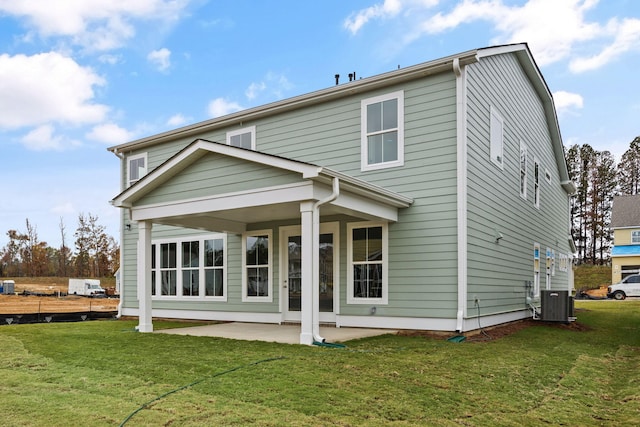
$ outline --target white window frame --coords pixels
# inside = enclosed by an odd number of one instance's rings
[[[636,231],[631,231],[631,243],[634,244],[640,244],[640,230],[634,230]]]
[[[165,300],[177,300],[192,301],[197,300],[216,301],[227,302],[227,257],[228,253],[227,244],[227,235],[223,233],[179,237],[181,238],[156,239],[152,241],[152,249],[155,245],[155,268],[152,268],[152,279],[155,283],[156,293],[152,295],[152,299]],[[217,268],[222,270],[223,278],[223,296],[206,296],[206,270],[211,268],[205,266],[205,240],[223,240],[223,266]],[[162,295],[159,293],[161,289],[161,271],[166,270],[161,268],[160,247],[164,244],[171,244],[176,243],[176,269],[170,269],[176,271],[176,295]],[[199,260],[197,268],[187,267],[183,267],[182,252],[182,244],[188,242],[194,242],[199,241]],[[183,295],[183,270],[198,270],[199,278],[198,296]]]
[[[148,157],[146,152],[143,153],[126,157],[127,167],[127,187],[131,186],[136,182],[143,178],[146,174],[148,169]],[[144,167],[139,169],[137,179],[133,179],[132,177],[131,162],[139,159],[144,159]]]
[[[504,119],[492,105],[490,108],[490,157],[492,162],[502,170],[504,166]]]
[[[347,223],[347,304],[373,304],[384,305],[388,304],[388,293],[389,289],[388,272],[388,261],[389,257],[388,242],[388,224],[384,222],[366,222]],[[373,227],[382,227],[382,296],[379,298],[358,298],[354,297],[354,278],[353,271],[354,267],[353,256],[353,230],[360,228],[370,228]]]
[[[399,91],[361,100],[361,171],[375,170],[403,166],[404,162],[404,91]],[[372,135],[397,130],[397,159],[392,161],[370,164],[368,161],[368,145],[367,120],[367,107],[372,104],[384,102],[393,99],[397,99],[397,128],[384,129],[379,132],[372,133]]]
[[[242,302],[273,302],[273,269],[272,267],[274,255],[273,248],[273,232],[270,228],[265,230],[254,230],[246,232],[242,234]],[[268,295],[264,296],[248,296],[248,281],[246,257],[247,247],[247,238],[261,235],[267,235],[268,239],[268,264],[259,266],[268,267],[267,279],[268,277]]]
[[[519,174],[519,183],[520,187],[519,189],[520,197],[526,200],[527,196],[527,189],[528,167],[528,149],[526,145],[521,140],[520,143],[519,168],[518,166]],[[524,158],[524,165],[523,162],[523,156]]]
[[[534,206],[539,209],[540,207],[541,181],[540,177],[541,173],[541,167],[539,159],[534,156],[534,161],[533,182],[533,196]]]
[[[227,132],[226,137],[226,144],[231,146],[231,138],[236,136],[249,133],[251,136],[251,150],[256,150],[256,126],[251,126]]]
[[[533,258],[534,263],[533,268],[534,273],[533,294],[533,298],[540,298],[540,243],[534,243]]]

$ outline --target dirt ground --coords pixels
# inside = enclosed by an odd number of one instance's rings
[[[543,325],[547,327],[553,327],[577,332],[588,331],[589,327],[577,321],[568,323],[556,322],[543,322],[531,319],[526,319],[519,321],[511,322],[506,324],[485,328],[481,331],[474,331],[470,333],[465,333],[465,341],[489,341],[499,339],[529,327]],[[405,336],[419,336],[440,339],[447,339],[458,334],[444,333],[436,333],[429,331],[414,331],[407,330],[398,332],[398,335]]]
[[[58,291],[63,294],[67,291],[68,284],[49,284],[45,285],[35,284],[16,284],[14,291],[20,295],[0,295],[0,314],[48,313],[62,313],[92,311],[115,311],[119,302],[119,298],[91,298],[73,295],[69,296],[57,296]],[[42,294],[56,294],[56,296],[45,296],[23,295],[23,291]]]

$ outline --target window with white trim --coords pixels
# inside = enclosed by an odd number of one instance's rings
[[[631,243],[634,244],[640,244],[640,231],[632,231],[631,234]]]
[[[539,209],[540,205],[540,164],[538,159],[534,158],[534,171],[533,175],[534,181],[534,206]]]
[[[214,234],[180,239],[171,239],[154,241],[151,248],[152,276],[152,296],[191,299],[209,299],[226,301],[226,234]]]
[[[225,240],[219,239],[205,239],[204,257],[205,297],[224,297],[225,295],[225,248]]]
[[[199,241],[187,241],[181,243],[182,249],[182,267],[181,271],[182,277],[182,296],[199,296],[199,284],[200,274],[199,276],[200,246]]]
[[[404,91],[396,92],[361,100],[361,170],[372,170],[390,167],[402,166],[404,162]]]
[[[388,227],[386,223],[376,223],[364,222],[347,224],[348,242],[347,303],[354,304],[364,304],[371,303],[388,304]]]
[[[527,194],[527,156],[528,158],[527,151],[527,147],[521,140],[520,145],[520,163],[519,161],[520,167],[520,196],[526,200]]]
[[[261,301],[268,302],[272,301],[272,274],[271,270],[272,238],[272,230],[264,230],[262,231],[254,231],[243,234],[242,248],[243,252],[243,301]]]
[[[144,153],[136,155],[127,157],[127,178],[128,186],[130,186],[145,176],[147,172],[147,153]]]
[[[227,144],[236,147],[254,150],[256,149],[256,127],[254,126],[249,127],[227,132],[226,138]]]
[[[490,156],[492,162],[502,169],[504,161],[503,153],[504,147],[504,121],[501,115],[497,112],[495,108],[491,106],[490,113]]]
[[[533,293],[533,298],[540,298],[540,244],[534,243],[533,257],[534,265],[534,272]]]
[[[173,243],[163,243],[159,244],[160,258],[159,274],[160,278],[160,295],[165,296],[177,296],[177,290],[177,245],[174,241]]]

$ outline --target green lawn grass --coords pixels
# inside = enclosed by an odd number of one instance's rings
[[[342,349],[134,332],[135,322],[114,320],[63,324],[13,325],[0,327],[0,421],[6,426],[200,426],[227,425],[284,426],[419,425],[440,426],[637,425],[640,414],[640,301],[577,301],[577,316],[582,330],[538,324],[497,340],[454,343],[441,339],[387,335],[350,342]],[[186,326],[182,323],[155,322],[156,327]]]

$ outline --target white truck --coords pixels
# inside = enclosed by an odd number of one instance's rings
[[[640,297],[640,274],[635,274],[626,277],[619,282],[608,287],[607,292],[607,298],[613,298],[617,300],[622,300],[628,297]]]
[[[70,295],[95,296],[105,296],[105,291],[100,285],[100,280],[92,279],[69,279],[68,294]]]

